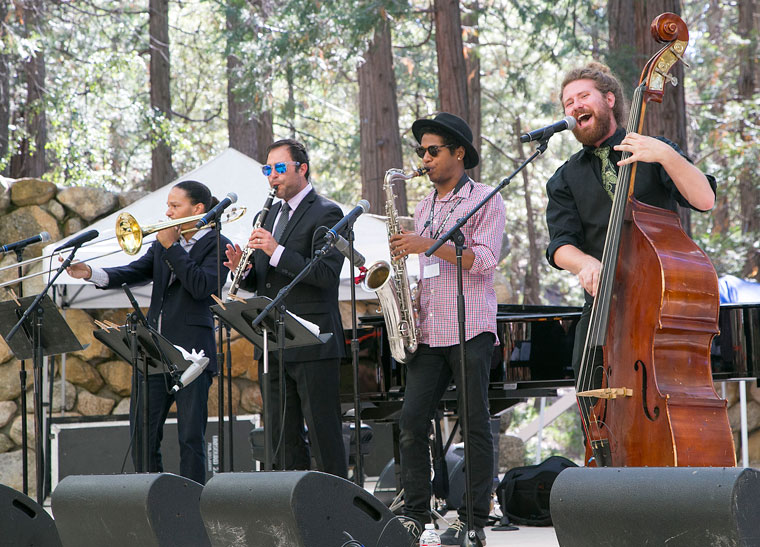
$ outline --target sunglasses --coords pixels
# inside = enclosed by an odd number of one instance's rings
[[[287,166],[292,164],[296,166],[296,170],[301,164],[300,162],[292,161],[287,162],[279,162],[273,165],[263,165],[261,169],[263,174],[268,177],[272,174],[273,170],[280,174],[284,174],[287,170]]]
[[[430,154],[431,157],[436,157],[442,148],[448,148],[452,150],[456,149],[458,145],[450,144],[446,145],[432,145],[428,147],[418,146],[414,149],[419,158],[424,158],[426,152]]]

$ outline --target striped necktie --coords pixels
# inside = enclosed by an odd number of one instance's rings
[[[284,231],[289,219],[290,205],[286,202],[284,202],[281,208],[281,212],[279,217],[277,223],[273,233],[273,238],[279,243],[281,237]]]

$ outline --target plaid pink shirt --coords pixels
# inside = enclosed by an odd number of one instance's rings
[[[496,193],[462,228],[466,247],[472,249],[475,256],[472,269],[463,271],[463,286],[465,305],[465,337],[467,341],[482,332],[496,332],[497,301],[493,285],[494,272],[499,258],[506,219],[505,205],[500,195]],[[427,258],[423,252],[420,256],[420,289],[418,294],[420,338],[419,342],[436,348],[459,344],[459,334],[456,304],[457,285],[456,280],[456,265],[433,256]],[[430,194],[417,205],[414,216],[416,233],[428,237],[437,233],[444,234],[461,218],[467,214],[494,189],[489,186],[471,181],[464,185],[456,195],[450,194],[436,200],[432,225],[426,227],[435,193]],[[423,279],[424,266],[435,262],[439,264],[440,272],[438,276]],[[452,205],[458,201],[455,210],[449,215]],[[443,229],[438,232],[443,221]],[[449,241],[446,245],[454,245]]]

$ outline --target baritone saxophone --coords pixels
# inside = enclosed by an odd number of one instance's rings
[[[396,362],[406,363],[411,359],[418,347],[418,331],[414,314],[412,295],[406,265],[406,256],[396,260],[391,260],[391,264],[383,260],[377,261],[368,268],[363,284],[365,290],[376,292],[385,321],[391,353]],[[430,169],[422,167],[409,173],[405,173],[400,169],[389,169],[385,174],[383,187],[386,197],[387,232],[389,240],[392,236],[402,233],[398,213],[394,202],[395,196],[393,188],[394,181],[405,181],[415,177],[424,175]]]

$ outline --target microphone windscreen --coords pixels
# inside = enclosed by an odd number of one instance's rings
[[[563,121],[566,121],[568,130],[572,130],[576,127],[577,123],[577,119],[572,116],[566,116]]]
[[[50,241],[51,237],[49,233],[50,232],[44,231],[40,233],[41,238],[41,242],[46,242]]]

